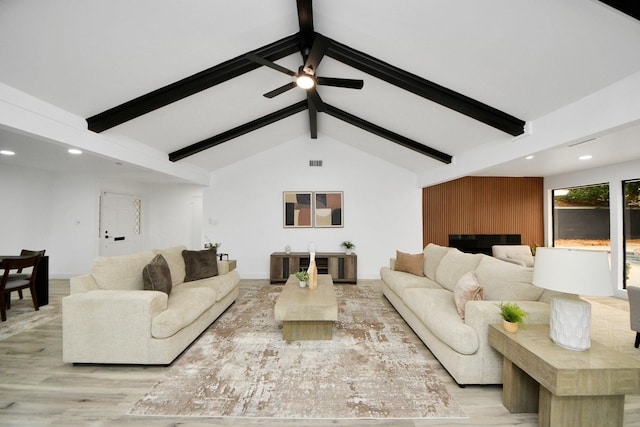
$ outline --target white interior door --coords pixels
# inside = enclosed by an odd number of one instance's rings
[[[100,218],[100,256],[107,256],[122,255],[135,252],[138,248],[141,235],[141,200],[131,195],[103,192],[101,197]]]

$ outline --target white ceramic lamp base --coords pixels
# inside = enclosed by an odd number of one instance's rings
[[[570,299],[554,298],[551,302],[550,331],[550,337],[553,342],[562,347],[576,351],[585,351],[589,349],[591,344],[590,336],[591,316],[591,306],[589,303],[579,299],[574,300]]]

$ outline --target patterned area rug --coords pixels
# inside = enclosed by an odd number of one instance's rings
[[[11,302],[11,309],[7,310],[7,320],[4,322],[0,322],[0,341],[17,334],[48,322],[60,316],[61,314],[61,305],[56,301],[52,301],[47,305],[40,307],[38,311],[34,310],[29,292],[25,292],[24,299],[20,300],[14,297]]]
[[[165,379],[154,386],[128,413],[136,415],[293,418],[297,419],[402,418],[462,418],[467,416],[428,364],[424,348],[418,349],[403,330],[401,318],[385,299],[377,285],[335,286],[339,304],[339,314],[332,341],[282,341],[281,324],[274,319],[273,306],[282,286],[267,285],[250,289],[199,338],[169,369]]]

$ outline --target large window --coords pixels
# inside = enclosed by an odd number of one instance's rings
[[[609,202],[609,184],[601,184],[589,186],[553,190],[553,246],[560,247],[585,247],[602,250],[610,250],[610,225]]]
[[[627,284],[636,285],[640,285],[640,179],[635,180],[623,181],[624,207],[623,223],[624,225],[624,279],[623,283],[625,289]]]

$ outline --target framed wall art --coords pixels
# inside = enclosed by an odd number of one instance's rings
[[[343,214],[343,192],[339,191],[337,192],[314,192],[313,197],[314,201],[313,205],[314,209],[313,213],[314,217],[314,227],[321,228],[344,227]]]
[[[300,228],[311,227],[313,226],[312,219],[312,192],[283,192],[283,226],[286,228]]]

